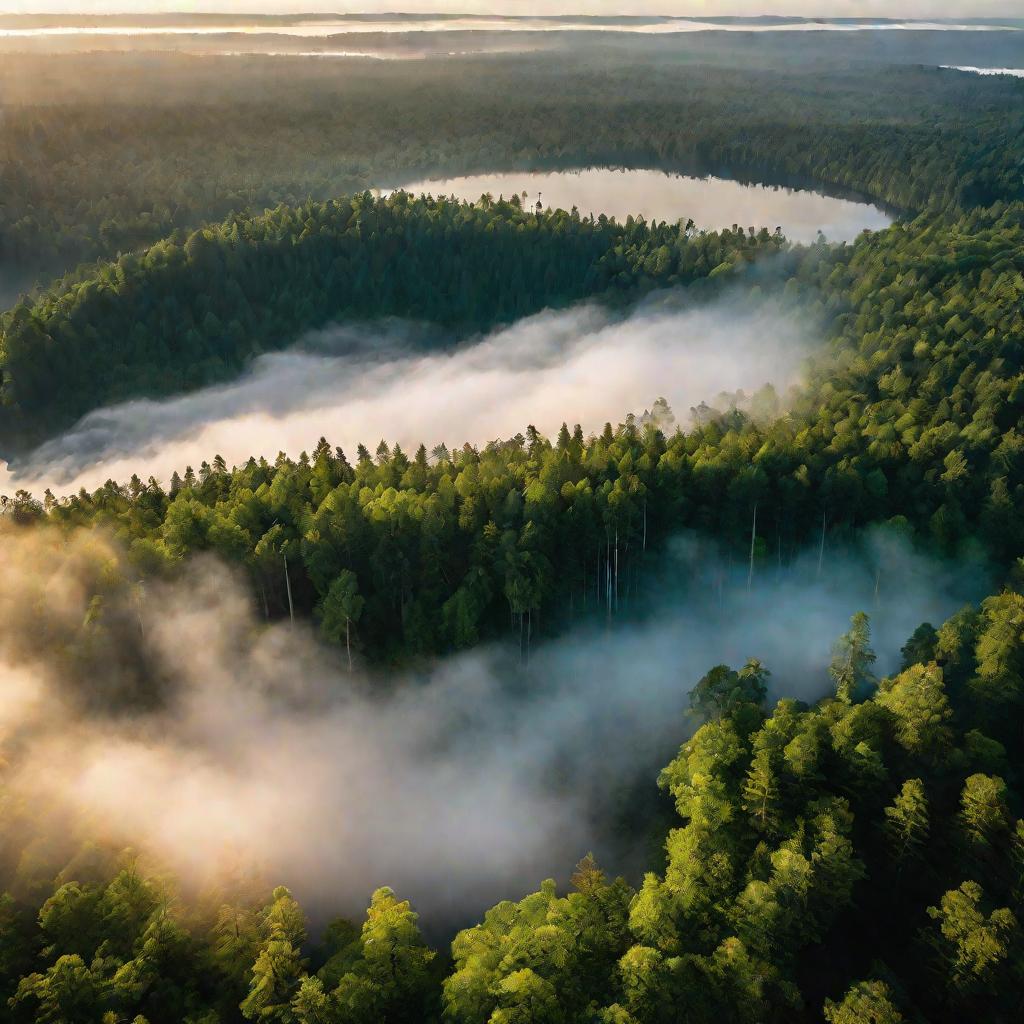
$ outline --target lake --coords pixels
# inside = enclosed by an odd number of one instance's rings
[[[525,202],[532,207],[540,200],[544,207],[570,209],[575,205],[583,216],[604,214],[622,221],[629,215],[670,222],[692,218],[699,228],[716,229],[734,225],[781,228],[792,242],[813,242],[819,230],[831,241],[852,241],[863,229],[880,230],[890,225],[893,218],[874,205],[808,191],[742,184],[732,180],[674,175],[655,170],[592,169],[544,173],[506,172],[418,181],[397,186],[414,194],[425,193],[474,201],[486,193],[495,197],[527,194]]]

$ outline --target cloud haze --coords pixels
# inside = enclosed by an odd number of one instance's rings
[[[308,335],[297,348],[260,357],[238,381],[164,401],[135,401],[89,414],[74,429],[34,451],[11,476],[0,475],[0,491],[8,493],[21,486],[40,494],[47,486],[57,494],[98,487],[108,479],[127,480],[133,473],[167,482],[172,474],[220,454],[230,466],[250,458],[311,450],[322,435],[352,456],[359,442],[374,450],[381,438],[414,452],[418,444],[459,446],[510,437],[534,423],[544,434],[555,434],[563,420],[597,432],[607,420],[618,422],[630,409],[638,414],[663,395],[685,423],[689,408],[722,392],[753,391],[770,381],[780,393],[797,380],[804,357],[815,344],[804,327],[769,303],[753,308],[724,301],[685,310],[670,296],[646,302],[621,319],[592,304],[533,316],[455,350],[425,352],[426,329],[398,321],[362,327],[338,327]]]
[[[827,691],[830,647],[858,608],[872,613],[881,672],[897,669],[899,647],[923,618],[939,622],[985,588],[978,566],[930,563],[893,538],[876,534],[855,551],[828,550],[820,577],[814,552],[783,570],[760,570],[748,592],[745,569],[732,571],[694,537],[680,537],[660,563],[658,601],[642,625],[616,624],[608,631],[582,627],[537,649],[529,669],[522,669],[514,642],[477,649],[414,674],[348,673],[303,627],[263,626],[241,581],[212,561],[193,562],[178,581],[107,599],[101,618],[92,611],[88,573],[101,570],[108,581],[119,556],[94,535],[77,535],[64,544],[38,532],[0,535],[6,579],[0,602],[0,748],[11,756],[7,791],[33,808],[32,831],[48,821],[57,835],[134,846],[200,887],[231,871],[292,886],[317,920],[339,912],[358,915],[372,889],[386,883],[410,898],[433,925],[464,924],[500,898],[520,896],[550,875],[563,879],[589,849],[612,869],[629,868],[649,854],[614,828],[625,797],[653,793],[655,776],[687,734],[687,691],[710,666],[760,657],[772,670],[772,694],[814,699]],[[109,680],[61,653],[63,641],[81,629],[94,630],[87,643],[122,686],[108,701],[84,698]],[[152,692],[158,683],[159,704],[136,699],[134,714],[126,695]]]
[[[1021,17],[1018,0],[959,0],[951,5],[947,0],[857,0],[638,0],[560,0],[553,8],[558,14],[623,15],[667,15],[705,17],[776,14],[811,17],[915,17],[946,18],[995,16]],[[267,13],[348,12],[387,13],[397,10],[410,13],[450,13],[527,15],[552,13],[552,9],[537,0],[486,0],[362,0],[352,3],[323,0],[198,0],[187,5],[189,10],[199,12]],[[180,11],[183,5],[176,0],[4,0],[0,0],[3,12],[34,12],[80,13]]]

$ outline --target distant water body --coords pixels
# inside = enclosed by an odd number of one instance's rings
[[[544,208],[578,209],[583,216],[604,214],[622,221],[629,215],[670,222],[692,219],[698,227],[712,229],[732,226],[781,227],[790,241],[812,242],[820,231],[831,241],[852,241],[863,229],[879,230],[891,225],[891,217],[874,205],[812,192],[743,184],[719,178],[700,178],[668,174],[655,170],[588,169],[576,171],[542,173],[508,172],[412,182],[399,186],[405,191],[474,201],[489,193],[492,197],[520,195],[525,206],[534,207],[539,200]]]
[[[942,65],[945,69],[971,73],[987,76],[1007,76],[1024,78],[1024,68],[993,68],[970,66]]]

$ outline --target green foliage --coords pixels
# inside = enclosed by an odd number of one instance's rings
[[[454,970],[444,983],[444,1005],[447,1018],[463,1023],[555,1021],[574,1020],[592,1004],[611,994],[615,966],[629,945],[627,918],[632,891],[621,879],[609,883],[590,863],[581,865],[576,877],[585,883],[583,889],[558,898],[553,881],[545,882],[541,890],[518,903],[504,902],[489,911],[482,925],[460,932],[452,944]]]
[[[754,755],[743,790],[743,809],[748,813],[758,829],[767,832],[773,832],[777,826],[780,797],[778,783],[772,763],[771,752],[767,749],[761,749]]]
[[[927,838],[929,826],[928,807],[923,785],[919,778],[906,781],[891,805],[884,807],[886,833],[895,861],[901,866],[916,855]]]
[[[936,921],[939,932],[934,938],[948,985],[951,989],[966,993],[1001,995],[1010,994],[998,985],[999,974],[1005,974],[1009,968],[1010,945],[1018,926],[1014,914],[1007,908],[994,909],[987,916],[982,908],[983,894],[981,886],[972,881],[965,881],[956,889],[944,893],[939,907],[928,907],[928,914]]]
[[[906,669],[915,664],[925,664],[934,660],[938,636],[936,631],[930,623],[922,623],[915,631],[900,652],[903,660],[902,669]]]
[[[868,616],[860,611],[852,618],[850,631],[842,636],[836,645],[830,667],[830,673],[834,681],[837,697],[846,703],[850,703],[865,692],[875,681],[870,668],[877,658],[870,647],[870,626]]]
[[[781,249],[782,239],[764,232],[756,236],[739,229],[690,235],[676,225],[584,219],[576,212],[528,213],[517,203],[484,199],[474,205],[397,193],[382,199],[368,193],[230,219],[97,266],[84,281],[72,277],[39,296],[22,301],[0,320],[0,363],[7,434],[60,427],[97,405],[144,394],[161,395],[218,380],[237,372],[254,354],[290,343],[304,331],[336,321],[396,315],[446,326],[458,337],[586,296],[692,282],[725,261],[736,264]],[[651,270],[647,254],[663,247],[670,257]],[[288,287],[268,286],[286,274]],[[212,275],[222,282],[215,291],[207,287]]]
[[[742,704],[702,727],[661,775],[685,823],[666,839],[668,863],[664,876],[648,874],[631,907],[630,927],[639,944],[629,953],[616,1006],[640,1022],[668,1020],[683,1007],[688,1020],[813,1020],[814,1002],[799,1010],[800,992],[847,991],[841,1001],[824,1000],[829,1022],[901,1021],[908,1006],[928,1019],[957,1017],[981,1000],[992,1019],[1009,1020],[1023,966],[1012,905],[1020,870],[1010,808],[1021,800],[1002,778],[968,772],[979,757],[996,758],[1003,748],[977,730],[989,711],[974,691],[962,690],[956,704],[947,696],[938,665],[913,663],[862,702],[828,701],[809,709],[783,700],[743,743],[733,723],[743,717]],[[885,981],[858,982],[834,961],[836,954],[870,934],[870,956],[886,964]],[[867,651],[867,622],[858,616],[858,628],[838,646],[843,670]],[[969,677],[991,650],[979,631],[959,667]],[[898,784],[887,782],[886,763],[913,776]],[[935,633],[949,637],[967,618],[963,612]],[[960,883],[966,868],[985,879],[987,901],[978,882]],[[920,938],[934,951],[932,960],[920,956]],[[867,776],[860,764],[868,756],[878,766]],[[938,970],[947,984],[936,989],[930,969]],[[937,924],[920,933],[925,910]],[[706,1010],[700,996],[709,990],[715,996]],[[873,824],[881,844],[864,828]],[[874,922],[885,919],[884,935]]]
[[[892,1000],[892,993],[884,982],[876,981],[858,982],[850,989],[839,1004],[826,1000],[824,1011],[825,1020],[830,1024],[902,1024],[904,1018]]]
[[[261,939],[252,969],[248,995],[239,1006],[243,1014],[249,1020],[271,1024],[292,1024],[296,1020],[290,1004],[302,980],[305,964],[301,956],[301,947],[305,937],[305,926],[300,910],[286,888],[280,887],[274,890],[272,903],[262,912],[260,925]]]
[[[1005,805],[1007,788],[1002,778],[983,775],[979,773],[971,776],[966,780],[961,798],[961,814],[965,830],[971,841],[980,844],[989,844],[1008,829],[1010,823]]]
[[[373,657],[417,656],[463,647],[529,621],[554,630],[582,612],[620,607],[610,580],[611,546],[618,540],[621,579],[634,578],[670,533],[682,527],[710,534],[729,553],[749,548],[750,502],[756,496],[759,528],[777,536],[780,555],[820,541],[823,511],[828,540],[848,537],[867,522],[914,533],[920,542],[954,554],[973,533],[1002,566],[1024,553],[1016,508],[1024,498],[1024,461],[1015,454],[1024,433],[1021,377],[1024,205],[933,215],[841,248],[819,246],[781,256],[759,285],[776,280],[805,314],[823,317],[833,337],[788,412],[764,421],[737,408],[697,410],[693,429],[666,434],[655,421],[629,421],[592,438],[566,429],[562,443],[534,435],[408,459],[400,449],[350,460],[322,440],[311,459],[260,461],[175,475],[166,488],[157,482],[115,484],[38,507],[29,495],[15,496],[7,510],[20,521],[48,517],[66,525],[105,524],[122,537],[142,572],[160,574],[194,551],[209,550],[248,567],[268,617],[289,613],[282,561],[287,558],[296,612],[314,613],[343,572],[355,573],[362,609],[344,617],[346,639]],[[277,266],[281,246],[294,250],[297,275],[308,255],[313,302],[334,302],[324,281],[339,247],[356,255],[382,245],[391,258],[426,264],[410,276],[388,263],[380,288],[424,289],[424,302],[440,304],[449,287],[435,288],[429,275],[450,273],[464,254],[482,284],[476,316],[518,315],[525,293],[555,302],[542,252],[560,252],[557,274],[579,274],[581,292],[634,292],[648,277],[634,272],[647,247],[667,232],[684,263],[709,248],[739,246],[756,253],[778,245],[742,234],[696,235],[663,225],[616,225],[558,213],[538,217],[506,202],[475,204],[363,196],[253,217],[236,240],[233,225],[205,231],[224,252],[244,251],[223,273],[249,275],[253,302],[282,302],[280,330],[261,312],[253,331],[272,330],[264,344],[284,343],[295,320],[290,289],[268,289],[259,276]],[[151,317],[155,331],[175,334],[182,302],[233,302],[234,289],[208,291],[203,270],[169,257],[171,241],[135,263],[136,287],[119,291],[112,266],[97,272],[115,283],[94,288],[73,284],[18,306],[6,316],[10,359],[11,415],[17,419],[17,360],[38,375],[39,395],[63,414],[75,409],[33,338],[71,324],[67,304],[83,303],[80,316],[112,327],[104,336],[123,361],[129,325]],[[1022,665],[1010,654],[1024,618],[1020,597],[1008,592],[935,633],[919,632],[904,656],[938,662],[948,687],[997,693],[1006,705],[1024,700]],[[871,689],[870,645],[855,627],[836,653],[837,688],[856,701]],[[62,357],[59,370],[89,404],[98,397],[90,369]],[[522,273],[544,279],[534,290],[490,282],[511,280],[493,261],[523,260]],[[985,633],[986,656],[970,679],[960,668],[978,630]],[[457,260],[428,258],[429,245],[448,245],[453,232],[461,239]],[[91,339],[82,350],[108,386],[113,380]],[[357,298],[378,313],[391,308],[360,285]],[[137,366],[153,369],[152,352],[141,347]],[[950,475],[961,458],[971,471]],[[604,247],[628,236],[627,249]],[[340,641],[339,617],[327,630]],[[174,365],[199,366],[199,354]],[[879,586],[897,585],[880,570]]]
[[[122,660],[104,625],[131,604],[134,585],[206,550],[245,570],[267,618],[317,614],[324,637],[382,659],[433,656],[539,620],[558,630],[586,609],[610,621],[619,607],[618,577],[638,582],[672,532],[688,527],[745,558],[752,506],[782,556],[814,543],[828,573],[827,544],[875,523],[951,554],[978,538],[1012,585],[1024,550],[1024,212],[1020,86],[921,69],[839,69],[822,80],[752,62],[743,72],[659,58],[642,76],[629,60],[605,53],[600,77],[580,65],[424,65],[339,76],[324,103],[322,70],[307,70],[275,100],[257,89],[247,119],[224,117],[260,76],[249,66],[204,107],[190,92],[156,103],[169,64],[155,60],[147,94],[113,123],[96,99],[69,94],[66,107],[5,101],[0,157],[0,258],[57,270],[84,256],[106,258],[19,302],[0,319],[4,447],[15,449],[104,401],[190,388],[233,374],[252,357],[333,319],[400,315],[442,324],[453,340],[537,310],[595,296],[617,304],[661,286],[686,286],[688,304],[735,284],[815,319],[828,339],[783,412],[774,393],[694,409],[691,429],[672,432],[668,405],[590,437],[565,425],[553,442],[538,434],[409,457],[398,447],[358,448],[353,461],[322,439],[312,454],[229,467],[218,455],[163,484],[133,480],[42,504],[22,491],[4,505],[13,525],[40,540],[30,608],[47,599],[47,560],[64,552],[52,526],[107,528],[132,555],[127,566],[92,533],[74,549],[90,611],[50,637],[91,700],[136,708],[153,694],[120,691]],[[768,1024],[1020,1019],[1024,964],[1018,912],[1024,892],[1021,736],[1024,712],[1024,597],[1011,587],[909,638],[898,674],[878,681],[865,613],[837,643],[829,673],[836,699],[765,707],[768,670],[754,659],[738,672],[719,664],[697,683],[690,701],[703,722],[659,777],[679,816],[664,838],[664,862],[635,889],[582,860],[564,897],[551,881],[521,900],[501,902],[454,938],[450,971],[424,942],[412,906],[380,888],[361,928],[338,921],[311,947],[300,907],[283,887],[263,906],[245,899],[187,908],[164,882],[107,857],[58,865],[18,842],[24,811],[1,800],[0,986],[12,1022],[168,1024],[420,1024],[442,1018],[456,1024]],[[920,215],[847,246],[790,247],[768,231],[695,232],[691,227],[526,210],[518,199],[464,203],[363,192],[383,167],[568,166],[611,161],[857,189]],[[216,187],[199,196],[168,152],[189,152]],[[0,85],[14,83],[26,57],[0,67]],[[877,585],[900,587],[883,559]],[[285,125],[299,144],[278,145]]]
[[[953,715],[945,693],[941,669],[932,664],[927,666],[915,665],[893,679],[884,681],[877,699],[879,704],[893,715],[896,722],[895,736],[899,744],[909,753],[934,757],[945,756],[953,739],[948,723]]]
[[[358,582],[354,573],[348,570],[343,570],[333,579],[321,605],[321,630],[325,637],[340,642],[343,637],[349,650],[349,660],[351,669],[350,634],[352,624],[360,619],[365,602],[358,592]]]
[[[85,1024],[96,1019],[100,1004],[100,998],[93,974],[79,956],[73,954],[60,957],[45,973],[34,973],[22,979],[11,1001],[13,1009],[26,1002],[34,1006],[34,1020],[42,1024]]]
[[[751,660],[738,673],[723,665],[715,667],[696,684],[690,695],[690,705],[698,713],[709,717],[734,713],[741,704],[761,705],[767,693],[766,680],[770,674],[758,660]]]
[[[5,201],[0,213],[0,265],[57,274],[79,262],[138,250],[177,230],[190,230],[239,210],[262,210],[428,176],[508,168],[647,166],[701,175],[716,174],[792,186],[822,184],[871,196],[900,209],[987,204],[1020,198],[1020,83],[940,71],[935,65],[955,63],[974,40],[956,34],[956,46],[945,47],[935,34],[917,34],[900,47],[865,45],[837,33],[817,40],[811,60],[802,34],[721,35],[623,41],[609,47],[577,37],[554,58],[547,52],[439,61],[291,61],[287,76],[268,58],[62,52],[61,58],[5,51],[0,73],[6,115],[0,162]],[[1001,42],[1002,66],[1020,66],[1021,55],[1012,33],[986,34],[985,45],[970,63],[1000,65],[994,49]]]

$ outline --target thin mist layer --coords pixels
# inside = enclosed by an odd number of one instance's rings
[[[344,34],[401,34],[422,32],[508,31],[515,32],[600,32],[654,34],[678,34],[712,32],[848,32],[902,30],[921,31],[1013,31],[1015,25],[965,21],[885,20],[805,20],[798,18],[780,18],[767,22],[758,19],[712,20],[665,17],[581,18],[566,17],[523,17],[492,15],[441,17],[420,16],[339,18],[325,17],[270,24],[241,16],[226,16],[210,24],[192,21],[176,24],[170,16],[157,25],[131,22],[130,18],[109,19],[114,23],[82,24],[71,15],[61,24],[0,26],[0,36],[14,38],[80,35],[85,37],[166,35],[259,34],[313,38]]]
[[[769,303],[753,308],[726,300],[704,307],[681,310],[666,299],[646,302],[622,319],[592,304],[529,318],[456,351],[423,353],[425,328],[397,321],[364,327],[338,327],[307,336],[295,349],[260,357],[240,380],[166,401],[139,400],[90,413],[70,432],[41,446],[0,483],[0,491],[22,487],[37,493],[94,489],[110,479],[127,480],[133,473],[161,480],[219,454],[230,464],[311,449],[321,435],[351,452],[360,442],[372,448],[383,438],[413,450],[417,444],[485,444],[535,425],[544,433],[554,433],[565,419],[593,432],[626,409],[642,410],[663,396],[685,421],[690,407],[721,392],[754,391],[770,381],[780,392],[797,380],[803,360],[813,346],[807,327]]]

